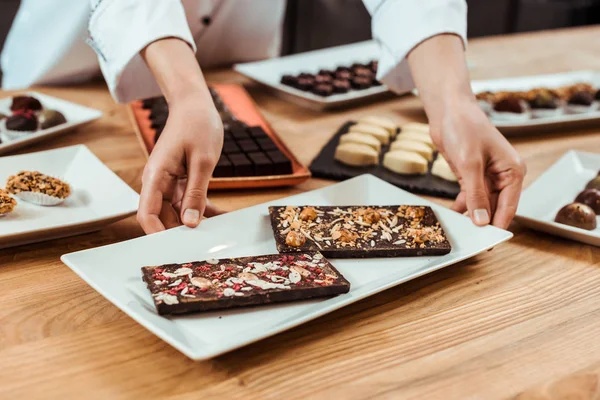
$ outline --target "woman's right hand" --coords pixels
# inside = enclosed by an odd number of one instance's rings
[[[150,234],[184,224],[189,227],[196,227],[203,216],[210,217],[221,213],[207,198],[208,183],[221,153],[223,141],[223,127],[220,117],[211,100],[207,102],[204,93],[198,94],[190,91],[170,104],[168,121],[153,151],[143,172],[141,197],[137,218],[145,233]]]

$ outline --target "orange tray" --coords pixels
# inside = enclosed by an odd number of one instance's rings
[[[272,128],[262,116],[256,105],[248,93],[241,85],[231,84],[215,84],[210,86],[217,91],[223,101],[237,118],[250,126],[261,126],[282,152],[291,160],[293,173],[285,175],[276,175],[249,177],[210,178],[209,189],[238,189],[289,186],[295,185],[303,182],[310,178],[311,174],[307,167],[301,164],[283,142]],[[142,108],[142,101],[137,101],[129,104],[129,112],[136,134],[147,158],[155,145],[154,141],[155,131],[151,128],[150,111]]]

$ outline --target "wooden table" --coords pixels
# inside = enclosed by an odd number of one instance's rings
[[[595,391],[600,371],[600,250],[513,226],[514,240],[478,257],[394,288],[292,330],[209,361],[193,362],[130,319],[75,275],[58,260],[61,254],[129,239],[143,234],[133,217],[91,234],[0,251],[0,398],[227,398],[353,398],[486,399],[512,397],[525,391],[521,398],[544,398],[571,390]],[[467,50],[474,66],[472,78],[489,78],[584,69],[600,69],[599,27],[473,40]],[[140,190],[140,179],[145,160],[123,106],[115,104],[101,83],[75,87],[40,89],[46,93],[103,110],[103,119],[71,134],[21,151],[27,152],[83,143],[136,190]],[[405,97],[345,111],[317,113],[277,100],[250,83],[249,89],[266,117],[304,164],[308,163],[339,125],[357,113],[375,112],[389,115],[400,121],[425,120],[418,98]],[[600,129],[559,132],[512,140],[529,166],[527,185],[570,148],[600,152]],[[216,205],[232,210],[324,186],[332,182],[314,179],[295,188],[211,194]],[[228,70],[207,74],[211,81],[249,83]]]

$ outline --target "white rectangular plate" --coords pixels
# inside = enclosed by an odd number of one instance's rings
[[[298,74],[302,72],[316,73],[321,69],[333,69],[342,65],[350,65],[356,62],[363,63],[379,59],[379,47],[375,41],[367,41],[357,43],[302,53],[278,58],[255,62],[234,65],[236,71],[266,86],[275,94],[284,99],[299,105],[318,110],[322,110],[349,106],[358,104],[384,96],[390,93],[385,85],[377,86],[363,90],[352,90],[343,94],[335,94],[327,97],[315,95],[309,92],[302,91],[280,83],[281,77],[285,74]]]
[[[62,113],[67,120],[67,123],[63,124],[47,129],[37,131],[26,137],[15,140],[11,140],[0,132],[0,138],[2,142],[0,145],[0,155],[42,140],[47,139],[70,130],[101,117],[102,113],[98,110],[79,105],[71,102],[35,92],[29,92],[23,94],[37,98],[42,104],[44,108],[56,110]],[[11,114],[10,107],[12,97],[0,98],[0,112],[9,115]]]
[[[63,179],[72,186],[72,193],[63,204],[52,207],[44,207],[31,204],[19,199],[14,212],[0,218],[0,248],[8,247],[73,235],[96,230],[107,224],[129,216],[136,212],[139,198],[138,194],[101,162],[86,146],[79,145],[52,150],[15,156],[0,157],[0,180],[2,187],[9,176],[24,170],[34,170]]]
[[[558,236],[596,246],[600,246],[600,220],[597,216],[598,228],[590,231],[553,222],[557,212],[564,206],[573,202],[577,195],[584,190],[587,182],[596,176],[600,170],[600,155],[576,151],[569,151],[546,171],[522,193],[517,213],[516,220],[527,227]]]
[[[476,80],[471,82],[472,88],[474,93],[489,91],[495,92],[500,91],[527,91],[531,89],[540,87],[553,88],[558,88],[562,86],[578,83],[590,83],[596,87],[600,87],[600,72],[591,70],[583,70],[561,73],[518,77],[488,80]],[[509,133],[517,134],[525,128],[552,128],[597,123],[600,119],[600,109],[589,113],[573,114],[566,114],[559,116],[548,118],[534,118],[524,121],[492,121],[496,127],[500,129],[503,133]]]
[[[211,218],[205,221],[196,230],[182,227],[108,246],[64,255],[61,260],[105,297],[145,327],[192,359],[207,359],[294,327],[391,287],[473,256],[511,238],[512,233],[492,227],[477,228],[466,217],[413,195],[370,175],[363,175],[332,186]],[[302,205],[306,204],[319,205],[419,204],[432,206],[448,235],[453,248],[448,255],[436,257],[394,258],[333,260],[333,265],[352,283],[350,292],[333,298],[180,316],[161,317],[156,312],[149,293],[142,282],[141,266],[184,262],[198,260],[277,253],[268,213],[268,205]]]

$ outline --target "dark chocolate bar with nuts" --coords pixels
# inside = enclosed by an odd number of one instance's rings
[[[303,252],[290,255],[283,254],[225,259],[211,259],[206,261],[142,267],[143,278],[149,289],[159,314],[178,314],[290,301],[348,293],[351,284],[318,252]]]
[[[427,206],[395,205],[394,206],[277,206],[269,208],[270,216],[278,251],[284,253],[311,251],[319,251],[327,257],[338,258],[390,257],[443,255],[451,252],[451,246],[442,227],[432,209]]]

